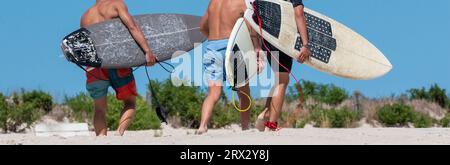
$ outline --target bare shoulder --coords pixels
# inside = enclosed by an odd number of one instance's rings
[[[124,1],[122,0],[112,0],[111,5],[116,9],[126,9],[127,7]]]
[[[234,0],[234,1],[236,8],[241,12],[239,12],[241,16],[243,16],[245,11],[247,8],[245,0]]]

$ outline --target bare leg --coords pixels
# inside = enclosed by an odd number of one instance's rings
[[[284,101],[285,95],[286,90],[289,82],[289,73],[285,72],[278,72],[276,77],[278,78],[277,84],[274,88],[273,95],[271,99],[271,104],[269,107],[270,117],[269,121],[272,122],[277,122],[281,114],[282,109]]]
[[[203,103],[202,107],[201,122],[199,127],[197,131],[196,130],[196,134],[202,134],[207,132],[208,128],[208,124],[212,115],[212,112],[215,105],[219,100],[221,95],[222,89],[222,84],[220,83],[216,83],[210,82],[209,85],[208,90],[208,94]]]
[[[117,130],[120,136],[123,136],[124,133],[128,128],[131,124],[134,118],[136,112],[135,108],[136,102],[136,97],[134,96],[130,96],[130,97],[124,100],[124,107],[121,113],[121,117],[119,125]]]
[[[107,103],[107,99],[108,98],[104,97],[94,101],[94,107],[95,111],[94,118],[94,129],[97,137],[98,136],[107,136],[107,128],[106,117]]]
[[[264,131],[265,129],[265,120],[266,122],[269,118],[269,108],[271,105],[272,97],[268,97],[270,98],[267,98],[264,110],[259,114],[256,120],[256,124],[255,125],[256,129],[258,129],[260,131]]]
[[[246,109],[250,106],[251,102],[251,98],[247,97],[250,96],[250,89],[248,85],[248,84],[245,86],[240,88],[238,94],[238,95],[240,102],[240,109]],[[250,112],[251,114],[250,109],[244,112],[241,112],[241,124],[242,130],[248,130],[249,128]],[[244,94],[240,92],[244,92],[245,94]],[[248,95],[245,95],[246,93]]]

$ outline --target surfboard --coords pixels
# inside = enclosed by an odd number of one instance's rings
[[[64,54],[67,60],[80,65],[85,66],[108,68],[125,68],[141,66],[146,63],[146,59],[142,50],[132,37],[129,31],[121,21],[120,19],[114,19],[76,30],[76,31],[63,38],[61,46]],[[193,49],[195,43],[200,43],[206,40],[206,37],[200,32],[199,27],[201,17],[189,15],[175,14],[149,14],[134,16],[135,20],[143,32],[150,46],[158,61],[162,62],[179,56]]]
[[[257,62],[257,54],[255,53],[253,44],[251,39],[249,30],[245,22],[244,18],[237,19],[237,21],[231,33],[229,41],[225,55],[225,68],[226,72],[227,80],[234,88],[239,88],[244,86],[256,75],[258,71]]]
[[[312,54],[311,60],[305,62],[306,65],[323,72],[331,74],[340,77],[358,80],[365,80],[374,79],[384,75],[390,71],[393,67],[392,65],[379,49],[363,37],[344,25],[326,16],[305,7],[305,16],[307,21],[308,35],[309,41],[308,45]],[[293,6],[290,2],[275,0],[257,0],[247,4],[248,8],[244,16],[254,30],[266,40],[281,51],[294,58],[299,56],[300,50],[303,45],[300,34],[298,33]],[[257,15],[258,13],[261,19],[263,32],[261,33]],[[253,6],[257,7],[255,11]]]

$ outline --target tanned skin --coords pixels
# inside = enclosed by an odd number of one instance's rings
[[[284,101],[285,97],[286,90],[288,86],[289,82],[289,73],[285,72],[276,72],[276,86],[272,88],[272,97],[268,98],[265,105],[266,109],[258,116],[259,121],[264,120],[262,119],[267,118],[271,122],[277,122],[280,116]],[[304,7],[305,6],[301,5],[294,8],[296,20],[297,27],[299,32],[301,36],[308,36],[307,30],[306,19],[304,13]],[[310,50],[307,46],[309,42],[307,37],[301,37],[302,39],[303,46],[297,59],[297,62],[302,63],[310,59],[311,54]],[[257,128],[261,131],[274,131],[267,129],[269,128],[264,129],[264,125],[261,123],[257,124]]]
[[[84,27],[116,18],[120,18],[120,19],[128,29],[135,40],[142,49],[146,55],[147,65],[151,66],[155,64],[156,59],[151,50],[143,33],[132,17],[129,13],[126,5],[123,0],[97,0],[95,4],[89,9],[85,12],[81,19],[80,26]],[[94,101],[95,112],[94,119],[94,125],[95,131],[97,136],[106,136],[107,134],[106,114],[107,106],[107,100],[105,96],[102,98]],[[120,124],[117,131],[122,136],[131,123],[135,113],[136,97],[134,96],[130,96],[124,100],[124,108],[121,114]]]
[[[237,20],[242,17],[247,7],[244,0],[211,0],[207,10],[201,21],[200,28],[203,34],[207,36],[210,41],[215,40],[228,39]],[[220,98],[222,90],[222,82],[208,82],[208,94],[206,98],[203,103],[202,108],[201,121],[200,126],[196,133],[201,134],[207,132],[208,128],[208,123],[210,120],[212,113],[214,107]],[[250,95],[250,89],[248,85],[239,89],[240,91],[238,95],[239,97],[241,110],[242,109],[249,107],[250,101],[248,97],[240,92],[244,92]],[[250,111],[241,113],[241,125],[243,130],[249,129],[249,125]],[[255,32],[250,29],[253,43],[256,52],[259,52],[260,48],[259,40]]]

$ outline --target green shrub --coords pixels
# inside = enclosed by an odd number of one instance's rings
[[[3,96],[4,95],[0,93],[0,128],[3,129],[4,132],[7,132],[7,123],[6,123],[8,118],[7,115],[8,110],[8,106],[6,100],[7,99]]]
[[[444,89],[443,89],[436,84],[433,84],[428,90],[424,88],[418,89],[412,89],[408,90],[409,96],[410,94],[410,99],[422,99],[437,103],[442,107],[448,107],[448,106],[450,103],[449,98],[446,94],[446,90]]]
[[[415,112],[414,118],[412,122],[413,122],[415,128],[427,128],[432,127],[433,123],[433,119],[427,115],[417,112]]]
[[[155,108],[151,107],[150,108],[142,97],[137,98],[136,108],[136,116],[133,122],[130,126],[129,130],[141,130],[156,129],[160,129],[161,127],[161,122],[157,116],[155,110]]]
[[[15,132],[21,132],[28,128],[38,120],[42,117],[42,111],[36,108],[36,104],[33,102],[24,102],[22,103],[18,100],[9,106],[5,99],[7,98],[0,93],[0,128],[2,128],[4,132],[10,131]]]
[[[304,128],[306,125],[307,124],[310,122],[308,118],[302,118],[298,120],[297,121],[295,127],[296,128]]]
[[[353,122],[357,121],[357,113],[344,108],[345,109],[336,110],[332,110],[328,111],[328,117],[331,123],[331,126],[334,128],[350,128],[353,123]]]
[[[149,108],[144,99],[140,96],[136,98],[136,113],[134,118],[128,130],[138,130],[159,129],[160,127],[160,122],[154,110]],[[108,97],[107,123],[109,130],[116,130],[120,123],[120,116],[124,106],[122,102],[116,99],[113,94],[109,94]]]
[[[357,121],[358,120],[357,113],[346,108],[338,109],[332,109],[328,110],[316,107],[311,111],[310,120],[314,122],[315,123],[314,127],[321,127],[342,128],[347,128],[352,127],[353,123]]]
[[[25,102],[25,103],[18,105],[12,106],[8,111],[7,128],[9,131],[16,132],[21,132],[28,128],[34,123],[41,118],[43,112],[36,109],[35,110],[35,105],[31,103]]]
[[[93,120],[94,114],[94,105],[93,100],[87,93],[81,93],[74,97],[66,97],[65,104],[72,109],[71,118],[79,122],[87,122],[91,125]],[[155,113],[154,110],[149,108],[145,101],[142,97],[137,97],[136,106],[136,112],[135,117],[132,123],[129,128],[129,130],[136,130],[159,129],[160,127],[160,122]],[[107,99],[108,106],[107,111],[107,125],[109,130],[117,130],[120,120],[120,116],[123,108],[123,103],[115,98],[115,94],[108,94]]]
[[[211,119],[211,123],[213,128],[221,128],[236,123],[240,123],[240,112],[236,110],[235,109],[235,108],[229,105],[225,105],[222,103],[218,103],[215,107],[213,113],[213,115]]]
[[[348,98],[348,95],[346,91],[345,90],[334,85],[330,85],[327,87],[322,87],[328,90],[325,91],[327,91],[322,99],[323,102],[331,105],[335,105],[339,104],[344,101],[344,100]]]
[[[406,105],[400,104],[396,104],[392,105],[387,105],[378,110],[377,115],[377,117],[378,121],[386,125],[387,126],[404,126],[409,122],[413,122],[414,118],[415,118],[415,114],[412,108],[412,107]]]
[[[198,128],[201,115],[201,106],[203,101],[204,95],[198,87],[192,86],[185,86],[183,85],[179,87],[173,85],[170,79],[166,81],[162,83],[156,81],[152,81],[153,88],[156,93],[153,97],[157,97],[159,101],[163,106],[167,108],[169,112],[169,116],[177,118],[181,120],[183,127]],[[152,98],[152,105],[156,104]]]
[[[340,88],[332,84],[319,84],[314,82],[308,81],[303,81],[301,87],[302,85],[303,98],[306,100],[310,98],[312,98],[317,101],[323,103],[325,103],[331,105],[337,105],[341,103],[346,99],[349,97],[349,96],[346,90],[342,88]],[[289,101],[293,101],[299,97],[297,87],[289,87],[287,99],[285,100]]]
[[[42,91],[34,90],[30,92],[24,92],[22,96],[22,101],[25,103],[31,103],[35,109],[42,109],[46,112],[48,112],[52,110],[53,105],[52,96],[51,96],[47,93],[46,93]]]
[[[85,93],[80,93],[74,97],[70,97],[66,96],[64,101],[67,106],[71,108],[72,112],[69,117],[70,118],[78,122],[85,122],[92,123],[92,122],[94,115],[94,103],[93,99],[87,94]]]
[[[415,89],[415,88],[408,90],[409,96],[410,94],[410,99],[420,99],[429,100],[429,95],[427,91],[423,86],[421,89]]]
[[[450,115],[448,112],[444,118],[440,120],[440,125],[443,127],[450,127]]]
[[[314,122],[314,127],[330,127],[330,126],[327,115],[326,114],[326,110],[325,110],[321,108],[315,107],[310,112],[310,117],[309,117],[312,122]]]
[[[432,118],[425,114],[419,112],[415,112],[411,106],[409,106],[401,104],[395,104],[393,105],[387,105],[381,108],[377,113],[377,117],[379,121],[387,126],[405,126],[409,123],[411,123],[417,128],[427,128],[432,126],[434,122]]]

